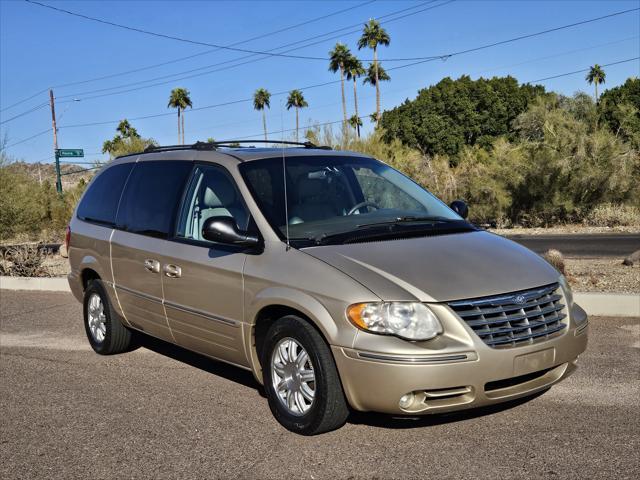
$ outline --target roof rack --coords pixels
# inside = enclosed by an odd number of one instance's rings
[[[318,146],[310,142],[300,142],[276,140],[230,140],[228,141],[206,142],[199,141],[190,145],[172,145],[162,146],[150,145],[144,149],[143,153],[157,152],[179,150],[215,150],[219,147],[233,147],[239,144],[250,144],[254,143],[265,144],[275,144],[301,146],[310,149],[316,149],[331,150],[331,147],[327,146]]]

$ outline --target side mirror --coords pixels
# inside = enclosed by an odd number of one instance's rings
[[[469,209],[467,203],[462,200],[455,200],[450,204],[450,208],[463,218],[465,219],[468,217]]]
[[[215,216],[207,219],[202,228],[202,236],[207,240],[224,244],[245,247],[255,247],[259,245],[260,241],[258,237],[239,230],[234,219],[227,216]]]

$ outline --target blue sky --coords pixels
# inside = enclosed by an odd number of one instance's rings
[[[18,0],[0,2],[0,122],[0,133],[10,145],[52,127],[47,103],[49,93],[43,92],[13,108],[5,108],[48,87],[120,73],[201,53],[196,57],[159,67],[82,84],[56,88],[60,148],[84,148],[89,160],[104,158],[100,153],[103,140],[113,137],[118,119],[167,114],[146,119],[130,120],[140,133],[163,144],[177,144],[176,117],[166,106],[171,87],[187,87],[196,108],[241,100],[229,105],[186,112],[186,141],[191,142],[212,136],[218,139],[247,137],[260,138],[262,128],[261,117],[249,100],[256,88],[263,87],[275,93],[301,87],[310,107],[301,111],[301,125],[341,120],[340,84],[307,89],[303,87],[336,80],[338,76],[329,72],[325,61],[254,56],[254,62],[222,70],[220,66],[194,72],[218,71],[186,79],[177,79],[182,72],[237,59],[245,54],[159,38],[81,19]],[[352,7],[349,11],[246,43],[237,48],[264,51],[413,7],[403,15],[431,6],[435,8],[382,24],[391,36],[391,46],[379,50],[386,69],[411,62],[384,62],[388,59],[441,55],[637,7],[640,1],[483,1],[479,0],[395,1],[164,1],[42,1],[50,5],[106,20],[208,43],[228,45]],[[390,71],[392,81],[382,85],[382,108],[391,108],[444,77],[512,75],[525,82],[586,68],[594,63],[605,64],[640,56],[640,15],[637,11],[599,21],[480,51]],[[14,158],[30,161],[52,161],[52,136],[50,131],[7,149]],[[325,58],[337,40],[348,44],[360,58],[371,59],[370,51],[357,51],[358,34],[346,32],[290,54]],[[283,108],[287,96],[273,96],[267,119],[269,132],[295,127],[294,113]],[[582,89],[592,93],[582,73],[540,82],[548,88],[568,95]],[[626,78],[640,75],[640,60],[604,68],[607,74],[606,89],[623,83]],[[360,113],[369,113],[375,110],[375,90],[359,84]],[[352,87],[347,85],[349,115],[353,114]],[[33,109],[31,113],[10,121],[11,117]],[[80,128],[72,125],[109,122]],[[112,93],[142,87],[134,91]]]

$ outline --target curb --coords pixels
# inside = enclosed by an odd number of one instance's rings
[[[608,293],[583,293],[575,292],[574,297],[575,301],[586,311],[588,315],[599,316],[613,316],[640,317],[640,294]],[[11,290],[44,291],[70,292],[70,288],[68,283],[67,278],[36,278],[0,276],[0,289]]]
[[[586,311],[588,315],[599,316],[611,316],[640,317],[640,294],[618,294],[596,293],[574,293],[574,301],[578,304]]]
[[[68,281],[66,277],[46,278],[18,277],[0,276],[0,289],[13,290],[44,291],[70,292],[70,289]]]

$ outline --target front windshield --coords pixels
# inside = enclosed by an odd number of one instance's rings
[[[286,190],[288,219],[285,210],[284,178],[282,157],[246,162],[240,166],[241,172],[257,203],[271,224],[278,230],[281,237],[285,237],[288,223],[290,238],[300,240],[317,238],[356,230],[373,225],[401,222],[463,222],[462,218],[430,193],[399,172],[377,160],[361,157],[315,156],[311,157],[290,157],[286,159]]]

